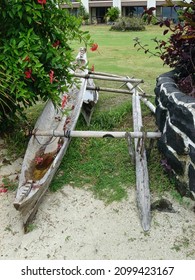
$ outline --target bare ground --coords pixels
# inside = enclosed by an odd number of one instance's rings
[[[22,218],[19,213],[14,209],[13,204],[15,194],[12,190],[5,193],[0,193],[0,259],[4,260],[13,259],[45,260],[49,259],[88,260],[99,260],[104,259],[111,260],[130,259],[139,260],[143,259],[150,260],[166,260],[170,259],[175,260],[188,260],[195,259],[195,223],[194,202],[186,198],[185,203],[181,204],[168,194],[164,194],[172,203],[176,213],[157,212],[157,211],[152,212],[152,221],[150,231],[144,232],[141,227],[136,202],[135,186],[130,186],[128,193],[128,198],[120,202],[115,202],[107,206],[100,200],[96,199],[93,195],[87,188],[79,189],[73,186],[65,185],[62,189],[55,193],[48,192],[45,197],[38,211],[29,233],[24,234],[22,222]],[[11,179],[17,181],[17,177],[20,171],[22,159],[19,159],[15,162],[11,164],[3,164],[4,154],[3,143],[0,139],[1,150],[0,159],[0,177],[7,175]]]

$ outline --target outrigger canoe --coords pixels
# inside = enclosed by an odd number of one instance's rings
[[[23,220],[24,228],[32,221],[38,209],[38,207],[52,180],[65,154],[70,142],[71,138],[67,137],[56,137],[55,134],[51,136],[38,136],[32,135],[29,141],[23,162],[19,179],[19,183],[14,203],[14,207],[21,212]],[[62,131],[73,130],[75,127],[81,111],[88,125],[89,124],[94,105],[98,99],[98,94],[93,89],[92,91],[86,90],[87,85],[92,85],[94,80],[81,78],[80,79],[79,87],[78,83],[72,86],[68,92],[64,93],[61,97],[61,107],[55,107],[50,99],[46,104],[34,127],[34,131],[39,130],[54,130]],[[76,59],[80,66],[76,70],[76,74],[88,74],[87,63],[86,49],[81,47]]]

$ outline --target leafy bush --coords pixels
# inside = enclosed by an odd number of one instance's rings
[[[111,28],[111,30],[124,31],[141,31],[145,30],[145,28],[143,20],[139,17],[122,17],[117,20],[117,21]]]
[[[167,5],[175,7],[175,9],[179,7],[183,10],[179,12],[179,22],[175,25],[171,23],[169,19],[158,21],[158,25],[161,27],[165,27],[163,34],[165,35],[171,32],[170,36],[165,38],[165,40],[158,40],[157,38],[153,39],[157,45],[156,49],[158,50],[153,54],[160,57],[164,62],[172,68],[177,68],[178,76],[176,77],[176,81],[181,90],[187,94],[191,96],[195,97],[195,0],[192,0],[191,3],[182,2],[174,3],[170,0],[167,0]],[[135,47],[137,45],[147,53],[153,53],[148,49],[147,45],[142,45],[137,37]],[[150,8],[144,12],[148,15],[149,23],[154,16],[153,12],[156,8]]]
[[[119,18],[120,12],[119,8],[117,7],[110,7],[112,8],[108,8],[108,10],[106,14],[106,17],[109,19],[107,20],[113,22],[115,21]]]
[[[57,103],[59,93],[67,89],[67,85],[73,81],[69,69],[76,67],[70,63],[74,60],[73,53],[69,44],[71,40],[76,39],[82,40],[87,44],[89,37],[88,33],[81,32],[80,27],[81,24],[80,19],[70,15],[68,11],[60,8],[60,3],[65,1],[57,0],[1,0],[0,5],[0,129],[3,130],[3,124],[9,120],[13,120],[13,116],[18,114],[21,115],[24,108],[30,106],[39,99],[47,100],[49,98]]]

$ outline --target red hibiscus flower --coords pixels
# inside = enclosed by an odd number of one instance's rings
[[[29,79],[32,78],[32,71],[33,70],[29,69],[24,72],[25,76],[25,78]]]
[[[90,49],[92,51],[96,51],[98,47],[98,45],[99,44],[96,43],[92,44],[92,45]]]
[[[63,110],[67,102],[67,95],[64,95],[62,99],[62,101],[61,106]]]
[[[54,71],[52,70],[51,69],[49,75],[50,79],[50,83],[53,83],[54,79]]]
[[[60,45],[60,41],[58,40],[53,43],[53,47],[56,47]]]
[[[37,0],[38,3],[43,5],[46,4],[46,0]]]
[[[24,61],[28,61],[29,63],[30,59],[29,56],[25,56],[27,57],[24,59]]]

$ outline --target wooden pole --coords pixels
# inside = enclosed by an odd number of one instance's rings
[[[64,137],[73,137],[88,138],[92,137],[97,138],[103,138],[107,137],[118,138],[125,138],[128,136],[127,135],[133,138],[140,138],[144,137],[149,138],[160,138],[161,136],[161,132],[146,132],[148,133],[142,132],[125,132],[105,131],[74,131],[68,130],[64,131],[50,130],[46,131],[40,130],[33,130],[31,134],[37,136],[45,136]]]
[[[123,78],[124,77],[116,74],[112,74],[103,72],[98,72],[88,71],[89,74],[96,75],[104,76],[113,77]]]
[[[136,87],[139,89],[137,89],[129,82],[127,83],[126,84],[130,91],[134,92],[133,93],[137,92],[140,97],[141,100],[154,114],[156,110],[156,107],[145,97],[151,96],[155,97],[152,95],[146,95],[144,91],[138,86]],[[140,92],[141,90],[141,94]]]
[[[89,78],[92,79],[96,79],[112,81],[125,82],[139,83],[143,83],[143,80],[141,79],[134,79],[133,77],[133,79],[122,77],[118,77],[104,76],[96,75],[86,74],[88,75],[75,73],[72,75],[75,77],[89,79]]]
[[[131,94],[133,93],[129,90],[121,89],[108,88],[102,87],[97,87],[87,86],[87,88],[85,89],[90,90],[95,90],[99,92],[100,91],[111,92],[116,93]],[[141,96],[148,97],[153,97],[153,95],[145,95],[141,94]]]
[[[136,175],[136,181],[137,199],[140,217],[141,223],[144,230],[144,231],[148,231],[150,227],[151,220],[150,207],[150,200],[149,179],[147,165],[146,153],[144,145],[144,137],[141,139],[135,139],[134,141],[135,149],[135,153]],[[132,98],[133,114],[133,121],[134,131],[140,131],[142,127],[142,118],[140,102],[140,98],[136,90],[135,91]]]

